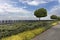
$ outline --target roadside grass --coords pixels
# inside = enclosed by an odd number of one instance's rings
[[[9,37],[3,38],[0,40],[32,40],[30,39],[41,33],[46,29],[43,27],[42,28],[38,28],[33,30],[26,31],[22,33],[16,34],[18,35],[13,35]]]
[[[54,26],[58,24],[58,21],[56,21],[52,23],[52,26]]]
[[[51,24],[54,26],[58,24],[56,23]]]

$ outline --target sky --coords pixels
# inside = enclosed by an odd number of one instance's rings
[[[34,11],[37,9],[41,8],[45,8],[47,11],[47,16],[46,17],[42,17],[41,20],[46,20],[50,19],[51,14],[52,15],[55,15],[60,16],[60,0],[0,0],[0,20],[37,20],[38,18],[34,16]]]

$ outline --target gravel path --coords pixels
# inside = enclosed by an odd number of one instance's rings
[[[33,40],[60,40],[60,21],[59,24],[49,29],[43,33],[39,35],[32,39]]]

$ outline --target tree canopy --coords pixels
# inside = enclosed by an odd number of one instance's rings
[[[47,15],[47,10],[43,8],[41,8],[36,10],[35,9],[34,15],[40,19],[42,17],[46,17]]]
[[[56,15],[52,15],[51,18],[52,19],[57,19],[57,16]]]

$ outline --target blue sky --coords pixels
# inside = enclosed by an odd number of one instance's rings
[[[50,19],[51,14],[52,15],[56,15],[60,16],[60,0],[0,0],[0,20],[34,20],[39,19],[34,16],[34,12],[36,9],[43,8],[47,9],[48,13],[48,15],[49,16],[45,17],[40,18],[46,20],[46,19]]]

